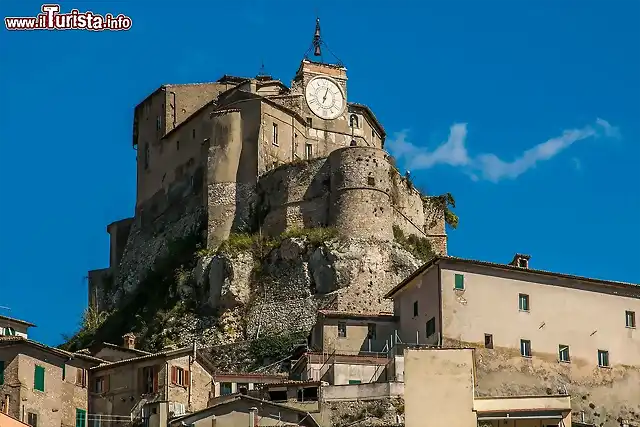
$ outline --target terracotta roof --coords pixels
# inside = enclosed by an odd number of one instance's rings
[[[462,258],[449,256],[438,256],[426,263],[387,293],[384,298],[391,298],[414,279],[433,266],[438,264],[441,261],[448,261],[471,265],[487,267],[503,270],[514,271],[524,274],[533,275],[540,275],[557,278],[576,280],[597,284],[609,287],[626,289],[633,292],[640,296],[640,286],[631,283],[598,279],[567,274],[514,266],[509,264],[503,264]]]
[[[240,400],[246,400],[250,402],[254,402],[257,406],[261,406],[265,405],[286,410],[303,415],[309,420],[308,426],[316,427],[320,427],[316,420],[308,412],[290,406],[237,393],[232,395],[221,396],[211,401],[211,404],[205,409],[170,420],[168,424],[173,425],[182,420],[193,420],[193,422],[197,421],[197,417],[201,415],[205,417],[216,408]],[[298,425],[306,425],[299,421]]]
[[[97,363],[103,363],[104,360],[78,352],[74,353],[50,346],[19,336],[4,336],[0,338],[0,346],[7,345],[7,346],[20,343],[28,345],[56,355],[65,358],[76,358]]]
[[[100,348],[105,347],[114,349],[127,352],[135,353],[141,355],[151,355],[152,353],[138,349],[133,348],[129,348],[110,343],[104,342],[97,346],[96,347],[96,348]]]
[[[391,313],[384,312],[372,313],[362,313],[341,311],[329,310],[318,310],[318,313],[324,316],[330,318],[365,319],[376,319],[380,320],[391,321],[395,320],[395,316]]]
[[[145,355],[113,362],[106,362],[94,367],[90,370],[99,370],[99,369],[116,367],[130,363],[164,357],[171,357],[179,355],[186,354],[193,352],[193,347],[189,346],[178,349],[165,351],[156,353],[152,353]]]
[[[36,325],[32,323],[22,320],[6,316],[0,315],[0,320],[5,320],[20,324],[29,327],[36,327]]]
[[[214,378],[221,377],[234,377],[257,378],[264,378],[283,379],[287,379],[287,374],[271,374],[249,373],[244,373],[224,372],[216,373],[212,375]]]

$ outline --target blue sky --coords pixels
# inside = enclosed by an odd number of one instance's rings
[[[348,67],[348,100],[369,105],[388,131],[388,144],[404,169],[410,169],[418,185],[434,195],[450,191],[456,198],[460,227],[449,234],[450,255],[508,263],[515,252],[531,253],[533,268],[639,283],[640,195],[637,169],[640,150],[640,3],[636,0],[405,1],[393,9],[388,1],[355,2],[243,1],[225,2],[223,7],[204,1],[115,1],[61,2],[62,9],[129,15],[134,22],[130,32],[47,31],[17,32],[0,31],[0,177],[3,201],[0,211],[0,307],[0,313],[36,322],[32,337],[49,344],[60,344],[60,334],[73,332],[87,301],[86,271],[108,266],[108,223],[132,215],[135,197],[135,153],[131,146],[132,108],[161,84],[212,81],[224,74],[255,76],[263,59],[268,72],[289,84],[312,37],[316,11],[320,12],[325,43]],[[36,16],[42,3],[23,0],[2,0],[2,16]]]

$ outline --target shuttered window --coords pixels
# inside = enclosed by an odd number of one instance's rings
[[[43,392],[45,391],[45,368],[41,366],[36,365],[35,367],[34,378],[34,389]]]
[[[0,361],[0,385],[3,385],[4,383],[4,361]]]
[[[86,421],[87,417],[86,414],[86,410],[81,409],[77,408],[76,411],[76,418],[75,427],[86,427]]]

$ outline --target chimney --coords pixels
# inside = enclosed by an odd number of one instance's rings
[[[509,265],[525,269],[529,269],[529,265],[530,255],[516,253],[513,259]]]
[[[136,338],[134,334],[132,333],[128,333],[123,336],[123,346],[128,349],[135,349],[135,342]]]
[[[256,423],[257,417],[257,408],[255,407],[251,407],[249,410],[249,427],[254,427],[258,424]]]

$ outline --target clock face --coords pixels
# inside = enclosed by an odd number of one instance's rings
[[[331,79],[324,77],[314,77],[307,85],[305,91],[305,97],[308,105],[312,112],[319,117],[326,120],[333,120],[340,116],[343,112],[345,104],[342,89]]]

